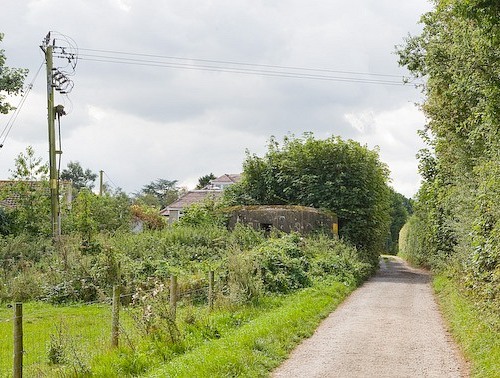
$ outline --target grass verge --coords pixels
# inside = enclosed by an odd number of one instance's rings
[[[89,362],[92,356],[105,352],[109,347],[109,337],[103,338],[103,335],[108,335],[110,326],[110,311],[109,306],[101,305],[79,305],[60,307],[38,302],[23,304],[23,365],[24,375],[30,377],[38,377],[71,376],[72,369],[67,366],[77,367],[79,372],[89,370]],[[0,309],[0,377],[11,376],[13,359],[12,316],[12,309],[4,305]]]
[[[355,288],[346,286],[337,282],[324,282],[285,297],[281,305],[270,311],[264,313],[225,337],[208,342],[170,361],[163,366],[147,374],[148,377],[235,377],[259,377],[267,376],[271,370],[279,365],[293,348],[303,339],[311,335],[317,327],[320,321],[330,313]]]
[[[500,373],[500,313],[482,311],[468,298],[459,290],[458,285],[449,277],[443,273],[435,276],[433,282],[434,289],[439,299],[440,306],[443,313],[450,326],[451,331],[461,348],[466,358],[471,363],[471,376],[478,378],[498,378]]]

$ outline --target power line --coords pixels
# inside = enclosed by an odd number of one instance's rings
[[[23,107],[29,94],[32,89],[35,82],[45,62],[42,62],[30,84],[27,86],[18,105],[7,122],[0,135],[0,139],[2,139],[0,143],[0,148],[2,148],[5,142]]]
[[[108,180],[114,187],[116,189],[120,188],[111,180],[111,179],[105,171],[103,171],[104,174]]]
[[[246,66],[260,67],[284,69],[300,70],[304,71],[325,72],[344,74],[349,74],[369,76],[376,76],[400,78],[402,77],[400,75],[376,73],[371,73],[351,71],[345,71],[320,68],[313,68],[293,66],[288,66],[265,64],[220,60],[216,60],[170,56],[158,55],[139,53],[134,53],[110,50],[103,50],[79,48],[80,51],[88,51],[102,53],[109,53],[119,55],[127,55],[144,57],[188,61],[223,64]]]
[[[96,54],[80,53],[78,59],[97,62],[134,65],[203,71],[221,72],[252,75],[317,80],[332,81],[353,83],[376,84],[398,86],[404,85],[403,76],[373,73],[375,74],[350,71],[342,71],[326,69],[318,69],[301,67],[270,65],[217,60],[213,60],[142,54],[130,53],[106,50],[84,49],[80,48],[79,51],[87,51],[96,52]],[[390,80],[390,78],[400,78],[400,81]],[[358,75],[356,77],[346,75]]]
[[[371,80],[363,79],[326,76],[312,75],[302,75],[285,72],[282,73],[278,72],[271,72],[251,70],[241,70],[225,68],[215,68],[195,66],[183,66],[171,64],[159,64],[139,62],[121,61],[106,59],[96,59],[80,57],[81,60],[108,63],[115,63],[146,66],[185,69],[201,71],[207,71],[228,73],[232,73],[261,76],[280,77],[302,79],[309,79],[329,81],[335,81],[353,83],[378,84],[398,86],[404,85],[404,83],[395,81]]]

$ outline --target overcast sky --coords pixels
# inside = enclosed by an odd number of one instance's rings
[[[63,104],[68,114],[61,119],[62,167],[75,160],[95,172],[104,169],[108,183],[131,194],[157,178],[175,180],[191,189],[200,177],[211,172],[217,175],[241,172],[246,149],[262,157],[270,137],[311,132],[319,139],[335,135],[361,142],[371,148],[379,145],[381,158],[390,168],[393,188],[407,196],[413,196],[420,185],[415,155],[422,144],[416,132],[424,126],[425,119],[416,106],[422,95],[411,85],[396,85],[407,72],[398,66],[394,46],[402,43],[405,35],[419,32],[418,19],[432,6],[425,0],[196,0],[71,0],[2,0],[0,31],[5,34],[1,47],[5,50],[8,66],[29,68],[28,84],[42,68],[0,152],[0,179],[8,179],[16,156],[30,144],[38,154],[48,161],[46,91],[44,57],[39,45],[50,30],[57,44],[72,53],[71,45],[78,47],[78,62],[73,76],[74,88],[68,96],[56,94],[56,104]],[[55,58],[55,66],[70,72],[66,60]],[[4,129],[11,116],[0,115],[0,131]],[[21,98],[14,98],[11,103],[17,105]]]

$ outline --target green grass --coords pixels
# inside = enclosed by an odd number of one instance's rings
[[[183,306],[178,309],[177,325],[182,336],[176,344],[142,334],[134,326],[130,316],[133,311],[123,308],[121,318],[127,331],[120,337],[120,349],[110,349],[111,306],[107,305],[89,305],[55,306],[40,302],[27,303],[23,305],[24,351],[24,375],[28,377],[117,377],[147,376],[158,377],[265,376],[282,361],[299,342],[313,333],[322,318],[328,315],[354,288],[334,281],[326,281],[288,295],[278,295],[262,298],[248,305],[226,306],[210,311],[207,307]],[[0,309],[0,377],[10,377],[12,373],[12,322],[13,310],[4,304]],[[62,358],[59,364],[50,363],[50,357],[59,358],[59,352]]]
[[[110,346],[111,309],[109,305],[92,305],[54,306],[45,303],[38,302],[23,304],[23,341],[24,353],[23,358],[24,376],[30,377],[34,376],[43,377],[63,376],[75,371],[83,372],[88,370],[94,356],[104,353]],[[0,310],[0,377],[10,377],[12,373],[13,338],[12,309],[3,304]],[[66,362],[62,364],[51,364],[48,357],[51,353],[53,357],[59,352],[60,358]]]
[[[434,289],[438,296],[441,309],[446,319],[450,326],[451,331],[461,348],[466,358],[471,363],[471,373],[472,377],[491,378],[498,378],[500,375],[500,311],[492,312],[481,310],[471,300],[461,293],[456,283],[444,274],[439,274],[434,277],[433,283]]]
[[[330,313],[354,288],[335,282],[333,283],[323,283],[316,286],[282,298],[281,303],[271,310],[266,311],[249,322],[222,337],[203,344],[198,347],[171,360],[155,370],[148,373],[147,377],[252,377],[267,376],[271,370],[279,365],[299,342],[313,333],[320,321]]]

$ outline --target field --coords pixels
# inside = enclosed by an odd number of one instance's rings
[[[123,310],[119,349],[111,349],[111,306],[102,304],[61,306],[37,303],[24,304],[24,374],[29,377],[82,376],[116,377],[121,376],[231,376],[240,375],[265,376],[268,371],[277,365],[301,339],[310,335],[321,320],[355,287],[332,281],[320,283],[287,296],[272,296],[253,303],[231,308],[218,308],[211,311],[206,307],[199,308],[185,307],[179,308],[178,319],[179,340],[174,343],[164,339],[139,332],[135,326],[133,310]],[[12,309],[3,307],[0,311],[0,338],[2,342],[0,376],[12,376]]]

